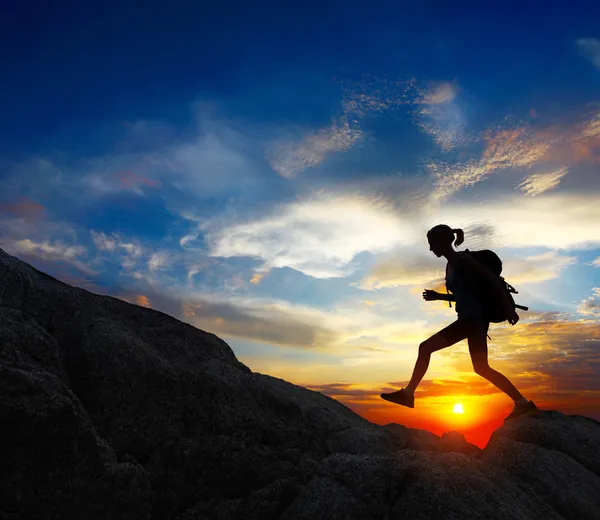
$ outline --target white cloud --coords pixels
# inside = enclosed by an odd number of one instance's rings
[[[526,176],[519,185],[519,188],[528,195],[535,196],[555,188],[559,185],[561,178],[565,176],[568,172],[568,168],[564,167],[551,172],[537,173]]]
[[[130,256],[135,257],[141,257],[144,253],[144,249],[140,245],[130,242],[122,242],[120,240],[118,246],[125,250]]]
[[[414,227],[400,218],[392,209],[364,198],[349,196],[321,197],[310,200],[294,202],[269,215],[254,221],[223,228],[209,233],[207,239],[211,246],[211,255],[225,257],[244,256],[258,258],[264,262],[263,269],[275,267],[289,267],[316,278],[328,278],[348,275],[352,270],[350,263],[357,254],[363,252],[379,252],[387,250],[403,242],[414,243],[416,235]]]
[[[600,244],[600,206],[595,193],[565,194],[544,192],[537,196],[509,195],[487,200],[485,204],[457,202],[448,203],[435,210],[428,207],[429,212],[404,214],[379,201],[374,202],[366,197],[335,196],[292,203],[264,217],[246,223],[212,228],[207,235],[211,255],[225,257],[244,256],[262,260],[260,268],[289,267],[314,277],[323,278],[347,276],[354,271],[353,260],[361,251],[376,254],[387,253],[360,282],[361,288],[370,289],[388,286],[419,284],[438,278],[436,260],[409,247],[427,248],[424,236],[425,230],[441,221],[467,230],[467,246],[477,247],[478,229],[488,229],[485,247],[544,247],[557,250],[596,247]],[[573,259],[553,253],[513,261],[511,280],[522,283],[552,279],[563,267],[572,263]],[[408,247],[403,255],[389,254],[400,246]]]
[[[438,283],[443,284],[444,273],[443,266],[439,259],[432,254],[427,255],[420,253],[416,253],[413,249],[406,248],[383,258],[372,267],[369,272],[358,285],[363,289],[368,290],[409,285],[420,285]],[[503,257],[503,272],[509,277],[512,284],[537,283],[552,279],[557,278],[564,267],[575,263],[577,257],[563,256],[554,251],[550,251],[542,254],[520,258],[513,256]],[[474,250],[479,248],[472,246],[468,248]]]
[[[465,132],[466,122],[466,117],[457,99],[457,90],[456,85],[446,82],[434,85],[430,90],[421,93],[414,102],[420,106],[416,112],[417,124],[423,132],[428,133],[443,151],[449,151],[465,143],[467,137]]]
[[[85,254],[86,250],[84,246],[71,246],[56,242],[53,244],[49,242],[36,243],[29,239],[24,239],[13,243],[16,249],[22,252],[31,252],[35,251],[43,256],[68,259],[72,259],[81,254]]]
[[[593,287],[592,290],[593,295],[583,300],[577,309],[577,312],[584,315],[597,317],[600,318],[600,287]]]
[[[451,103],[456,97],[457,93],[457,89],[455,84],[448,82],[443,82],[433,86],[430,90],[429,90],[422,93],[418,101],[421,103],[431,105],[435,105]]]
[[[520,171],[526,174],[519,188],[529,195],[536,195],[555,188],[563,177],[569,172],[569,167],[581,162],[593,163],[598,161],[598,150],[600,150],[600,112],[593,112],[585,117],[580,123],[562,128],[552,127],[537,130],[528,126],[519,126],[511,128],[493,128],[477,138],[484,143],[484,148],[480,156],[460,162],[448,163],[440,161],[429,161],[427,166],[437,186],[431,197],[440,200],[447,198],[460,189],[476,184],[492,175],[508,170]],[[537,173],[528,174],[528,170],[537,165],[544,169]],[[572,174],[583,175],[575,168],[571,168]]]
[[[566,267],[575,263],[577,259],[573,256],[563,256],[555,251],[549,251],[542,254],[530,256],[521,259],[514,256],[503,258],[503,271],[510,279],[510,284],[538,283],[559,277],[562,270]]]
[[[419,113],[418,124],[422,131],[430,135],[439,147],[446,152],[464,144],[467,138],[465,132],[465,119],[463,114],[459,107],[453,104],[448,105],[434,105],[430,107],[421,109]]]
[[[116,239],[105,234],[106,233],[98,232],[92,230],[91,233],[93,242],[96,248],[103,251],[113,251],[116,249],[117,243]]]
[[[169,257],[169,253],[165,251],[160,251],[162,252],[153,253],[150,258],[148,262],[148,268],[150,272],[152,272],[163,269],[167,266],[167,261]]]
[[[319,348],[330,354],[341,352],[348,355],[348,347],[361,338],[368,336],[376,343],[383,341],[395,345],[413,343],[426,336],[426,332],[430,327],[426,320],[416,321],[391,320],[378,309],[365,305],[362,301],[346,302],[326,310],[270,298],[248,297],[231,294],[207,293],[183,287],[158,287],[156,293],[151,290],[144,290],[156,309],[167,311],[169,306],[179,306],[178,311],[173,314],[201,329],[208,330],[224,338],[234,337],[277,345],[307,348]]]
[[[257,128],[242,124],[234,124],[223,118],[219,118],[215,112],[200,107],[197,113],[198,129],[190,135],[182,135],[172,131],[164,132],[159,128],[158,137],[153,129],[149,132],[137,130],[144,122],[131,124],[129,137],[121,144],[119,152],[82,161],[73,172],[79,189],[84,185],[87,197],[111,195],[120,192],[131,192],[150,195],[160,192],[176,213],[183,210],[191,198],[204,198],[216,196],[230,196],[234,193],[258,187],[261,176],[253,149],[258,146]],[[160,191],[165,186],[174,189]]]
[[[0,219],[0,246],[10,254],[17,256],[24,260],[35,264],[37,268],[44,269],[44,264],[50,263],[63,262],[86,274],[93,275],[98,273],[88,265],[87,250],[78,240],[75,230],[67,223],[48,220],[30,220],[22,218]]]
[[[3,245],[9,253],[16,256],[23,255],[36,258],[41,260],[53,262],[58,261],[63,261],[75,267],[82,272],[92,275],[97,273],[96,271],[84,263],[80,257],[87,253],[87,249],[80,245],[68,245],[61,241],[52,241],[48,240],[37,242],[30,239],[20,239]]]
[[[132,271],[139,267],[147,253],[144,247],[132,241],[126,241],[117,233],[108,236],[104,233],[91,230],[92,241],[98,250],[117,255],[120,264],[126,271]]]
[[[441,221],[452,222],[454,227],[465,227],[482,223],[494,223],[495,229],[492,245],[496,247],[532,247],[541,246],[553,249],[583,249],[600,245],[600,204],[598,204],[598,193],[590,191],[583,193],[544,193],[536,197],[516,196],[503,196],[495,199],[490,198],[483,203],[450,203],[441,210]]]
[[[339,115],[333,118],[329,125],[316,131],[305,133],[289,138],[278,139],[268,147],[266,157],[273,169],[286,178],[292,178],[302,171],[317,165],[334,153],[346,151],[365,138],[365,134],[359,126],[362,119],[369,115],[393,110],[400,106],[427,103],[434,105],[446,103],[456,94],[454,85],[447,83],[435,85],[430,92],[424,93],[417,91],[415,80],[390,81],[372,78],[372,81],[362,81],[345,91]]]
[[[428,167],[436,181],[436,190],[433,194],[433,198],[446,198],[463,188],[477,183],[493,173],[510,168],[528,168],[544,158],[551,146],[554,138],[535,138],[526,128],[516,128],[509,130],[502,130],[489,133],[485,138],[486,147],[480,157],[463,163],[448,164],[431,162]]]
[[[104,195],[120,191],[124,188],[107,175],[95,172],[87,174],[83,177],[82,182],[95,193],[100,195]]]
[[[420,95],[416,87],[416,80],[412,79],[408,80],[404,80],[390,81],[386,79],[376,78],[371,78],[371,80],[363,80],[357,83],[353,84],[351,88],[345,91],[342,106],[343,114],[347,116],[349,120],[356,121],[368,115],[379,113],[394,109],[401,106],[414,104],[416,97]]]
[[[593,38],[582,38],[577,41],[577,43],[580,49],[587,58],[590,59],[595,66],[600,69],[600,40]]]
[[[267,159],[275,171],[285,178],[292,178],[304,170],[318,165],[329,155],[349,149],[363,138],[364,134],[359,128],[349,122],[348,118],[344,115],[334,120],[330,126],[296,140],[285,140],[272,143],[267,152]]]
[[[599,267],[600,269],[600,256],[588,264],[587,264],[588,266]]]
[[[104,251],[113,252],[120,248],[126,251],[127,254],[136,257],[140,257],[145,253],[145,249],[141,245],[131,242],[124,241],[118,233],[114,233],[111,235],[106,235],[105,233],[92,230],[91,231],[92,240],[97,249]]]
[[[589,117],[589,118],[584,124],[581,133],[578,137],[580,139],[591,140],[595,139],[600,138],[600,112],[598,112]]]
[[[412,249],[405,248],[379,260],[357,286],[368,291],[385,287],[394,287],[408,285],[426,284],[440,278],[444,274],[440,271],[441,261],[432,254],[428,256],[422,253],[417,253]],[[428,247],[426,242],[423,238],[423,246]]]
[[[431,136],[438,146],[445,151],[449,151],[463,144],[468,139],[465,132],[466,122],[466,117],[463,109],[464,103],[459,102],[458,95],[459,90],[456,84],[451,82],[433,82],[426,88],[419,88],[416,79],[391,81],[374,78],[370,81],[362,82],[347,94],[342,104],[344,120],[356,124],[365,116],[375,113],[381,113],[396,109],[402,106],[413,106],[412,112],[417,124],[421,130]]]
[[[173,147],[166,156],[164,163],[171,172],[170,179],[179,189],[190,189],[195,194],[203,196],[228,193],[232,188],[247,185],[256,179],[257,174],[255,166],[245,151],[248,145],[246,137],[239,132],[220,124],[212,123],[198,137],[195,142],[182,142]]]

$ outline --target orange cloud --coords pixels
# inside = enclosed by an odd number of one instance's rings
[[[483,134],[482,139],[485,144],[485,149],[480,157],[463,163],[451,164],[440,162],[432,162],[427,166],[436,179],[437,189],[436,197],[446,197],[458,190],[477,183],[496,172],[510,168],[528,169],[541,164],[547,172],[535,173],[520,187],[530,194],[538,194],[553,188],[568,171],[569,166],[579,163],[600,164],[600,112],[588,114],[579,123],[569,126],[560,126],[556,125],[538,129],[530,125],[519,126],[509,129],[491,129]]]
[[[513,166],[529,166],[540,161],[551,161],[561,166],[570,165],[580,162],[598,162],[600,149],[600,112],[587,115],[581,122],[569,127],[550,126],[543,129],[537,129],[522,127],[490,134],[485,138],[488,144],[483,156],[494,164]]]
[[[19,218],[23,218],[27,220],[37,220],[43,217],[45,211],[45,207],[38,203],[25,197],[23,197],[14,202],[0,205],[0,212]]]
[[[256,285],[260,283],[260,281],[264,278],[265,274],[263,273],[254,273],[254,274],[250,280],[249,283],[254,284]]]
[[[595,164],[600,163],[600,137],[588,139],[582,139],[576,136],[572,139],[554,147],[549,155],[550,159],[556,162],[562,162],[568,164],[586,163]]]
[[[489,135],[485,138],[487,145],[483,155],[487,168],[527,167],[543,158],[551,145],[551,139],[543,139],[539,136],[534,135],[524,128],[518,128],[509,130],[502,130]]]
[[[555,136],[560,136],[548,152],[547,158],[555,162],[563,164],[589,163],[594,164],[600,163],[600,112],[590,115],[582,122],[570,128],[564,129],[549,129],[545,131],[546,135],[551,133]]]
[[[138,295],[135,300],[138,305],[150,308],[151,306],[149,298],[143,295]]]
[[[438,197],[446,197],[463,188],[477,183],[496,172],[511,168],[529,168],[545,158],[556,137],[534,133],[527,127],[518,127],[513,129],[491,130],[485,133],[483,139],[486,144],[481,157],[463,163],[451,164],[431,162],[428,167],[436,179]]]
[[[189,318],[196,316],[196,307],[188,303],[183,303],[182,306],[182,312],[184,317]]]
[[[147,296],[141,294],[130,297],[128,295],[127,297],[121,296],[119,298],[124,301],[129,303],[134,304],[148,308],[152,308],[150,300]]]

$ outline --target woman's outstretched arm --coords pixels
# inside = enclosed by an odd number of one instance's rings
[[[433,301],[437,300],[446,301],[451,301],[455,302],[456,300],[454,294],[442,294],[434,290],[424,289],[423,298],[428,301]]]
[[[446,301],[456,302],[456,299],[454,294],[444,294],[438,293],[439,295],[439,300]]]

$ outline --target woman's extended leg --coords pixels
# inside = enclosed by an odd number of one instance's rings
[[[419,345],[419,351],[418,356],[411,379],[405,390],[412,395],[427,371],[429,365],[431,354],[436,351],[449,347],[468,337],[472,329],[471,320],[462,318],[455,321],[438,332]]]
[[[429,338],[420,344],[417,358],[411,379],[407,387],[394,392],[380,394],[383,399],[410,407],[414,407],[414,392],[424,376],[428,368],[431,356],[433,352],[449,347],[462,340],[467,338],[470,329],[467,322],[463,320],[457,320]]]
[[[468,339],[469,350],[471,357],[475,373],[481,376],[490,382],[510,397],[517,403],[521,403],[527,401],[524,397],[508,379],[504,375],[490,367],[488,361],[488,352],[487,341],[485,335],[477,334],[472,334]]]
[[[426,373],[430,362],[431,354],[434,352],[450,346],[456,342],[450,343],[447,338],[439,333],[436,333],[419,345],[418,355],[410,382],[405,389],[406,392],[413,394]]]

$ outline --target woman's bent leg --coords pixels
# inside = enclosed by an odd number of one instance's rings
[[[525,401],[524,397],[510,381],[507,377],[490,367],[488,363],[488,352],[486,339],[479,334],[468,338],[469,348],[474,370],[478,374],[490,382],[510,397],[517,403]]]
[[[486,379],[514,400],[515,406],[512,412],[504,421],[539,411],[536,406],[532,401],[528,401],[504,375],[491,368],[488,363],[488,353],[486,336],[489,323],[484,323],[484,327],[479,326],[475,326],[468,339],[469,343],[469,349],[475,372]]]

